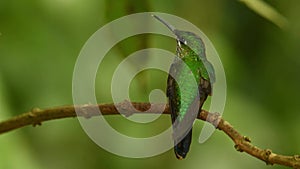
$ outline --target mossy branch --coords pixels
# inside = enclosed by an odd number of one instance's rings
[[[41,110],[42,109],[35,108],[31,111],[14,117],[0,123],[0,134],[7,132],[29,125],[41,125],[42,122],[50,120],[71,117],[76,117],[76,116],[88,118],[100,115],[95,111],[91,111],[100,108],[102,115],[118,115],[119,113],[116,107],[120,108],[129,114],[125,114],[128,115],[139,113],[161,113],[160,110],[164,109],[163,114],[170,114],[168,105],[162,104],[138,103],[126,101],[115,105],[111,104],[85,105],[76,107],[72,106],[59,107]],[[209,122],[213,125],[218,129],[222,131],[226,134],[231,138],[235,145],[235,149],[240,152],[245,152],[252,156],[257,158],[265,162],[269,165],[277,164],[291,167],[296,169],[300,169],[300,155],[287,156],[273,153],[270,149],[262,149],[257,147],[252,144],[249,138],[242,135],[236,130],[232,126],[230,123],[221,118],[221,116],[217,113],[211,113],[205,110],[202,110],[198,118],[198,119]],[[77,115],[74,108],[82,110]],[[151,112],[146,111],[151,107]],[[130,106],[131,104],[136,108],[134,109]]]

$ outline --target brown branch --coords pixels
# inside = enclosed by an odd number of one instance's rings
[[[42,122],[50,120],[71,117],[82,116],[88,118],[100,115],[95,111],[91,111],[100,108],[102,115],[115,115],[120,114],[116,108],[116,107],[120,108],[125,111],[127,116],[136,113],[159,113],[164,108],[163,114],[170,114],[168,106],[164,104],[157,104],[143,103],[132,103],[126,101],[117,105],[111,104],[85,105],[76,107],[72,106],[60,107],[42,110],[37,108],[35,108],[31,111],[14,117],[6,121],[0,122],[0,134],[25,126],[30,125],[36,126],[37,125],[41,125]],[[251,144],[251,142],[249,138],[242,135],[232,127],[230,123],[221,118],[221,116],[217,113],[211,113],[207,111],[202,110],[198,118],[199,119],[210,123],[215,126],[220,130],[221,130],[229,136],[235,144],[236,151],[245,152],[265,162],[269,165],[277,164],[287,166],[294,168],[300,169],[300,155],[288,156],[273,153],[270,149],[261,149]],[[75,109],[80,110],[80,112],[76,114]],[[131,103],[135,108],[136,109],[131,108],[130,105]],[[151,112],[147,111],[151,106]]]

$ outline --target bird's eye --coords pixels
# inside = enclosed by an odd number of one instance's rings
[[[184,39],[181,39],[177,40],[178,45],[181,47],[183,45],[187,45],[187,41]]]
[[[181,44],[187,45],[187,41],[186,40],[182,38],[182,39],[179,40]]]

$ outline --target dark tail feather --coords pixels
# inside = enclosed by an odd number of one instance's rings
[[[179,158],[180,160],[185,158],[189,150],[192,139],[192,128],[191,128],[187,135],[176,145],[174,147],[175,154],[178,160]]]

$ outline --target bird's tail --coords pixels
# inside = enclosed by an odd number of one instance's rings
[[[178,158],[176,159],[180,159],[180,160],[185,158],[189,150],[192,139],[192,128],[191,128],[187,135],[177,144],[175,143],[174,149],[176,157]]]

